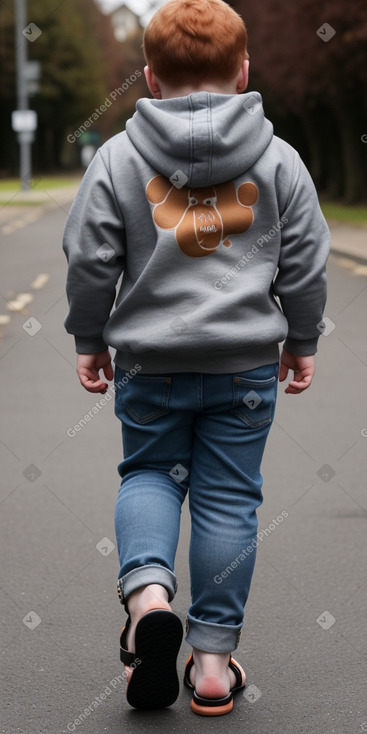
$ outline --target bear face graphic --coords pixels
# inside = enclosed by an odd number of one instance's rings
[[[174,230],[177,243],[183,253],[190,257],[202,257],[214,253],[221,243],[226,247],[232,246],[228,236],[243,233],[252,225],[254,215],[251,207],[258,200],[258,189],[253,182],[242,183],[237,189],[232,181],[213,186],[200,188],[183,187],[178,189],[165,177],[158,175],[149,181],[146,188],[147,199],[154,205],[153,218],[156,225],[161,228]]]

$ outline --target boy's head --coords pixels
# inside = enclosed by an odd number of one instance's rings
[[[197,88],[207,85],[221,89],[227,89],[236,80],[236,92],[243,91],[247,85],[247,73],[248,61],[246,27],[240,16],[223,0],[169,0],[154,15],[145,30],[143,44],[145,58],[148,66],[145,71],[148,85],[154,96],[164,96],[156,93],[156,85],[162,92],[162,86],[167,92],[185,88]]]

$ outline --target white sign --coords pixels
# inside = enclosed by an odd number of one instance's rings
[[[17,110],[12,112],[12,129],[16,132],[34,132],[37,128],[37,113],[33,110]]]

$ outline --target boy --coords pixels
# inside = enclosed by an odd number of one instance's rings
[[[186,617],[186,639],[193,649],[186,665],[184,682],[192,691],[191,710],[200,715],[223,715],[233,708],[233,694],[245,686],[245,672],[231,656],[238,644],[255,561],[257,525],[256,510],[262,501],[260,464],[274,414],[278,382],[295,372],[285,391],[296,396],[311,385],[326,296],[326,263],[329,251],[329,234],[311,178],[295,150],[273,134],[272,124],[264,117],[260,93],[244,94],[248,81],[247,31],[241,18],[222,0],[171,0],[154,15],[144,33],[145,77],[153,99],[141,98],[125,130],[100,147],[88,169],[67,220],[63,246],[69,263],[67,289],[70,309],[64,326],[76,339],[78,379],[87,391],[105,393],[108,387],[99,371],[109,380],[115,379],[115,411],[122,424],[124,459],[117,467],[122,480],[117,499],[115,519],[119,558],[118,593],[128,615],[119,643],[128,681],[127,701],[136,708],[157,708],[171,705],[179,694],[176,662],[183,632],[180,620],[170,609],[177,587],[174,565],[182,504],[188,492],[191,517],[190,568],[192,602]],[[116,282],[124,274],[113,314]],[[114,373],[108,346],[116,348]],[[279,342],[284,342],[279,364]]]

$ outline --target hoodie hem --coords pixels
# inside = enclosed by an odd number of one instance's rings
[[[202,356],[185,354],[170,356],[164,355],[160,352],[154,353],[145,353],[137,354],[126,350],[122,351],[117,350],[114,359],[115,364],[121,369],[128,371],[136,367],[138,362],[141,367],[140,373],[159,374],[189,372],[213,374],[227,374],[246,371],[272,363],[279,362],[279,344],[275,342],[259,348],[249,348],[240,353],[220,352],[209,352]]]

